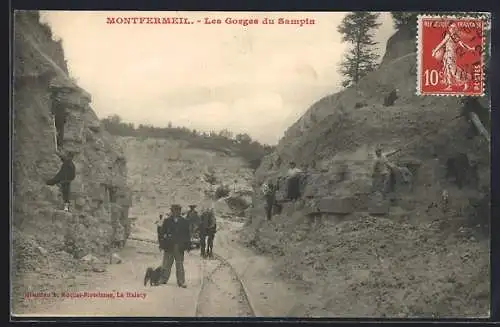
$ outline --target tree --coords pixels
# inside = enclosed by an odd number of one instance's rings
[[[398,30],[405,29],[409,30],[410,31],[412,35],[416,35],[417,27],[417,18],[419,13],[417,12],[391,12],[391,15],[393,20],[394,28]]]
[[[343,35],[342,41],[350,43],[350,48],[346,53],[340,65],[340,72],[345,78],[341,85],[345,87],[358,83],[360,79],[368,73],[376,68],[376,61],[378,56],[375,52],[376,48],[374,46],[378,43],[373,40],[374,38],[373,31],[382,24],[377,22],[379,15],[378,13],[364,12],[353,12],[346,15],[339,26],[337,27],[337,31]]]
[[[224,129],[219,132],[219,136],[224,138],[231,139],[232,139],[233,135],[233,133],[227,129]]]
[[[236,135],[235,140],[239,143],[244,144],[248,144],[252,142],[252,138],[248,134],[244,133],[240,134],[242,133]]]
[[[116,114],[108,116],[107,120],[112,124],[120,124],[122,122],[122,118],[119,115]]]

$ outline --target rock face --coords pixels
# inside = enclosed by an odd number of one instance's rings
[[[13,183],[14,205],[13,226],[25,234],[33,234],[45,248],[59,248],[69,252],[77,258],[90,253],[104,253],[108,251],[113,231],[120,226],[129,232],[128,212],[130,205],[130,193],[127,187],[127,166],[123,151],[109,134],[101,129],[98,118],[91,108],[91,96],[68,77],[68,71],[61,44],[52,39],[50,28],[39,23],[39,14],[35,12],[20,12],[15,15],[14,58],[13,153]],[[57,186],[47,186],[45,182],[57,173],[61,164],[56,151],[64,152],[70,151],[75,153],[76,178],[71,185],[71,212],[62,212],[62,200]],[[64,131],[59,134],[61,126],[53,122],[65,116]]]
[[[300,119],[289,128],[277,146],[275,152],[265,157],[256,172],[255,187],[259,188],[265,180],[274,179],[286,172],[288,162],[293,161],[307,172],[307,179],[303,184],[304,199],[311,201],[331,197],[349,197],[362,198],[371,189],[375,146],[381,146],[384,153],[396,152],[389,158],[396,166],[396,193],[415,195],[426,202],[442,187],[441,182],[427,180],[425,176],[434,173],[443,174],[447,159],[460,151],[478,157],[478,170],[483,172],[480,185],[489,185],[489,146],[478,137],[465,137],[470,124],[465,118],[460,117],[462,104],[455,97],[423,97],[415,95],[416,85],[415,67],[416,63],[415,40],[407,31],[399,31],[388,41],[386,53],[379,69],[368,75],[356,86],[323,98],[311,106]],[[394,89],[398,89],[398,98],[392,106],[384,106],[384,98]],[[409,171],[413,171],[412,187],[401,182]],[[262,206],[263,198],[258,196],[254,207]]]
[[[311,106],[299,120],[288,129],[276,148],[276,152],[264,158],[255,175],[253,204],[247,211],[250,217],[241,235],[244,242],[258,251],[272,256],[280,274],[287,279],[299,281],[307,291],[297,297],[297,309],[289,315],[300,317],[376,316],[435,317],[482,316],[489,311],[489,236],[484,225],[489,226],[490,165],[488,143],[479,135],[468,136],[469,122],[461,114],[462,104],[454,97],[421,97],[415,95],[415,38],[405,32],[398,32],[389,40],[383,62],[379,68],[361,80],[357,86],[323,98]],[[302,198],[294,202],[281,202],[271,220],[265,219],[264,198],[260,188],[264,181],[275,181],[285,174],[291,160],[306,172],[302,182]],[[385,197],[373,191],[374,149],[379,145],[394,166],[390,184],[393,190]],[[384,99],[396,88],[398,97],[390,106],[384,106]],[[280,182],[276,200],[283,200],[285,184]],[[462,301],[449,301],[453,297],[461,298],[461,294],[470,294]],[[458,289],[449,285],[462,285]]]
[[[131,211],[131,215],[140,217],[142,225],[153,224],[158,218],[159,213],[165,214],[169,212],[170,204],[177,203],[183,207],[183,211],[187,211],[189,205],[196,204],[198,213],[205,208],[213,207],[218,216],[233,217],[242,213],[249,204],[249,198],[253,191],[251,185],[252,177],[252,170],[246,166],[245,161],[238,157],[228,157],[212,150],[197,148],[190,144],[186,147],[185,140],[173,139],[125,137],[116,137],[118,143],[119,141],[128,159],[128,184],[133,191],[134,205]],[[222,186],[227,190],[227,195],[219,199],[215,199],[215,190]]]

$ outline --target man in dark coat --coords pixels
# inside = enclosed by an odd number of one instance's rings
[[[398,98],[398,89],[393,89],[384,99],[384,106],[392,106]]]
[[[177,283],[179,287],[186,288],[184,266],[184,251],[190,251],[190,233],[188,221],[181,216],[181,206],[176,204],[171,206],[171,213],[169,217],[164,220],[161,229],[160,245],[164,252],[162,268],[163,268],[162,284],[166,284],[168,282],[170,275],[172,266],[175,260]]]
[[[212,208],[204,211],[201,215],[200,232],[200,240],[201,256],[204,257],[208,256],[211,257],[213,256],[213,243],[217,227],[216,224],[216,220],[215,215]]]
[[[300,178],[302,173],[303,173],[301,169],[297,168],[295,162],[290,162],[289,165],[289,169],[287,175],[287,198],[290,200],[294,201],[300,198]]]
[[[62,165],[58,173],[53,178],[46,182],[47,185],[53,185],[58,184],[61,190],[64,204],[64,210],[69,212],[70,194],[70,186],[76,175],[76,170],[75,166],[73,162],[74,154],[73,152],[69,152],[65,154],[58,153],[58,155],[62,161]]]

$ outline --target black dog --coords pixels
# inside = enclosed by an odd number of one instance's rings
[[[151,286],[156,286],[160,285],[160,280],[162,272],[162,268],[161,266],[154,269],[148,266],[144,279],[144,286],[146,286],[149,280]]]

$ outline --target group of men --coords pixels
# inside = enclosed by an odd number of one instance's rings
[[[373,178],[372,191],[373,193],[380,194],[385,198],[388,193],[394,188],[394,171],[398,168],[390,162],[382,152],[382,149],[379,145],[375,150],[375,160],[372,177]],[[301,197],[301,190],[300,183],[303,172],[302,170],[298,168],[294,162],[290,162],[286,177],[287,183],[285,201],[295,201]],[[281,206],[276,199],[276,192],[279,190],[281,177],[279,177],[275,182],[269,181],[263,184],[262,189],[266,203],[266,216],[268,220],[271,220],[274,208],[278,208]],[[411,179],[411,173],[406,169],[400,168],[404,173],[405,181]]]
[[[196,210],[196,205],[191,205],[189,210],[184,217],[182,214],[182,206],[175,204],[170,207],[170,213],[164,220],[162,214],[157,227],[159,248],[164,251],[163,255],[161,284],[166,284],[170,276],[172,266],[175,260],[177,283],[179,287],[186,288],[184,266],[184,253],[191,251],[191,236],[198,233],[200,238],[201,257],[212,256],[213,242],[216,231],[216,222],[213,210],[204,210],[200,216]]]
[[[295,162],[290,162],[286,177],[287,184],[286,185],[286,199],[290,201],[295,201],[300,198],[301,194],[300,189],[300,178],[303,173],[301,169],[296,166]],[[272,216],[274,208],[278,206],[276,199],[276,192],[278,191],[280,184],[279,179],[274,182],[269,181],[264,183],[262,191],[264,194],[266,201],[266,215],[268,220],[270,220]]]

